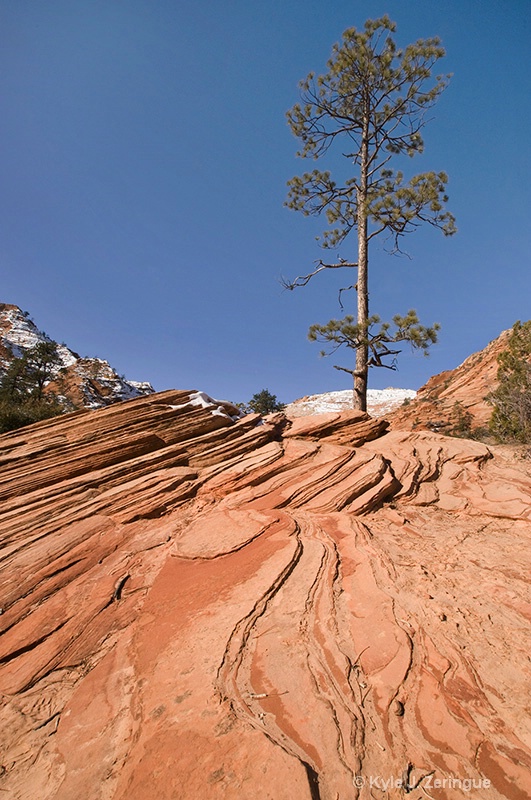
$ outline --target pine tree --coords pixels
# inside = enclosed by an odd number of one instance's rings
[[[517,321],[514,325],[505,350],[498,357],[498,388],[487,398],[494,408],[489,425],[490,429],[499,441],[507,441],[531,443],[531,320],[524,323]]]
[[[61,364],[56,342],[48,341],[39,343],[25,352],[21,357],[13,359],[0,382],[0,432],[6,432],[40,420],[49,418],[64,412],[64,408],[53,394],[45,391],[45,386],[52,380]]]
[[[276,395],[272,395],[267,389],[263,389],[258,393],[254,394],[252,398],[247,405],[246,409],[250,412],[257,413],[264,416],[270,413],[282,411],[285,407],[285,404],[278,402]]]
[[[301,102],[294,105],[287,115],[290,128],[303,145],[297,155],[303,158],[322,159],[335,144],[354,169],[344,181],[336,182],[329,171],[314,170],[290,179],[286,205],[307,215],[325,215],[328,225],[319,240],[324,249],[337,251],[352,231],[357,233],[357,260],[342,259],[337,252],[335,261],[318,260],[314,270],[283,284],[288,289],[306,285],[313,277],[327,270],[356,269],[356,282],[340,291],[357,291],[357,320],[349,316],[310,329],[310,338],[328,342],[334,351],[339,346],[338,333],[344,335],[346,344],[356,350],[355,368],[350,371],[354,378],[354,406],[365,411],[369,365],[395,368],[382,360],[387,356],[395,356],[399,351],[388,346],[400,341],[407,341],[423,350],[436,341],[436,325],[426,328],[419,324],[415,312],[395,317],[396,335],[390,333],[391,325],[386,323],[374,333],[372,329],[381,320],[369,314],[368,264],[370,243],[376,236],[387,235],[391,242],[391,252],[400,253],[401,238],[425,222],[451,236],[456,231],[454,215],[445,210],[447,175],[443,172],[426,172],[405,180],[403,172],[389,167],[394,157],[417,155],[423,151],[422,130],[426,122],[425,115],[446,87],[449,77],[440,75],[431,80],[432,68],[445,53],[438,38],[420,40],[400,50],[391,35],[397,26],[385,15],[380,19],[367,21],[362,32],[352,27],[344,32],[342,42],[334,45],[327,72],[316,77],[312,72],[301,83]]]
[[[393,320],[394,330],[391,330],[391,323],[382,323],[378,315],[372,315],[368,319],[365,327],[355,323],[353,315],[348,315],[342,320],[331,320],[325,325],[314,324],[309,328],[308,338],[312,341],[322,341],[331,346],[331,353],[343,345],[357,352],[365,343],[368,348],[368,366],[395,368],[395,358],[401,351],[390,347],[389,345],[408,340],[417,349],[423,351],[427,356],[429,346],[437,341],[437,332],[440,326],[436,323],[429,329],[421,325],[414,310],[409,310],[406,316],[394,315]],[[350,373],[355,379],[356,371],[345,367],[335,366],[336,369]],[[382,358],[393,357],[391,364],[384,364]],[[326,351],[322,351],[321,355],[327,355]],[[379,326],[377,331],[374,326]]]

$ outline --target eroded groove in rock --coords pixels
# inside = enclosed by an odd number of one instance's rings
[[[274,584],[274,595],[269,595],[267,604],[244,628],[245,633],[237,632],[237,658],[232,658],[232,678],[224,692],[237,703],[238,713],[251,716],[251,723],[264,728],[268,737],[311,768],[318,781],[322,798],[351,793],[356,772],[360,765],[358,745],[363,738],[363,724],[348,679],[350,665],[336,644],[333,599],[334,584],[338,567],[335,549],[325,534],[316,532],[310,522],[299,519],[299,536],[302,546],[298,559],[280,585]]]
[[[280,590],[295,568],[303,554],[303,547],[298,529],[295,524],[294,533],[296,541],[292,555],[287,563],[265,592],[259,599],[247,616],[239,621],[231,633],[225,649],[222,661],[217,671],[216,682],[219,694],[223,700],[235,700],[237,695],[241,697],[241,693],[237,690],[238,682],[238,674],[246,649],[249,638],[258,621],[266,612],[270,602]],[[228,690],[230,683],[232,691]]]

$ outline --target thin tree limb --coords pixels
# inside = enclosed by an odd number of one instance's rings
[[[314,276],[325,270],[330,269],[353,268],[357,268],[358,266],[357,262],[350,262],[340,259],[339,263],[333,264],[324,263],[320,258],[316,263],[318,264],[317,268],[312,272],[307,274],[308,275],[297,276],[294,281],[289,281],[287,278],[281,277],[280,281],[283,287],[290,291],[298,287],[307,285]]]
[[[357,284],[353,284],[350,286],[341,288],[338,293],[338,302],[341,309],[342,310],[344,310],[344,307],[341,298],[342,293],[349,290],[354,289],[357,291]]]

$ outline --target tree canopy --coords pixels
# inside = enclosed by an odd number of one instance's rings
[[[53,393],[45,391],[45,387],[56,374],[61,363],[57,350],[57,342],[40,342],[33,347],[27,349],[21,357],[12,360],[0,382],[0,432],[6,432],[40,420],[52,417],[64,412],[65,406],[60,404]]]
[[[386,235],[392,253],[400,253],[402,238],[426,222],[449,236],[456,232],[455,219],[445,207],[447,176],[444,172],[425,172],[406,179],[402,170],[391,167],[391,159],[423,153],[422,131],[426,123],[426,114],[446,87],[450,76],[432,75],[433,66],[445,53],[438,37],[417,41],[400,50],[391,35],[397,27],[386,15],[379,19],[366,21],[363,31],[352,27],[345,31],[341,42],[334,45],[325,73],[318,76],[311,72],[300,84],[301,99],[287,114],[289,126],[301,144],[298,157],[324,159],[335,146],[346,160],[348,174],[337,181],[329,170],[313,169],[288,181],[287,206],[306,215],[324,216],[327,224],[319,239],[322,249],[336,251],[335,260],[319,259],[312,270],[282,283],[289,289],[307,285],[312,278],[325,271],[349,269],[357,271],[355,280],[343,290],[357,292],[357,316],[355,324],[352,315],[310,328],[310,338],[330,343],[333,352],[343,343],[357,351],[355,369],[345,369],[354,376],[354,405],[366,410],[368,366],[396,367],[384,361],[387,356],[395,357],[399,351],[389,346],[403,340],[426,352],[429,345],[436,341],[437,326],[422,327],[414,311],[394,317],[395,333],[391,333],[391,323],[386,323],[373,334],[374,325],[380,322],[378,315],[370,316],[368,275],[369,245],[376,236]],[[357,254],[345,259],[338,251],[352,232],[357,233]]]
[[[268,389],[264,389],[255,394],[245,407],[246,411],[260,414],[264,416],[270,413],[281,411],[285,408],[285,404],[278,401],[276,395],[271,394]]]

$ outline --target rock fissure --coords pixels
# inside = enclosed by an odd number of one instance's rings
[[[222,699],[229,696],[226,690],[230,681],[233,686],[237,686],[237,675],[245,650],[247,642],[258,619],[264,615],[269,604],[296,567],[302,555],[303,547],[300,537],[300,532],[297,527],[296,534],[296,547],[290,560],[265,593],[258,601],[246,617],[242,619],[232,631],[226,646],[224,656],[218,669],[216,682],[219,687],[218,692]]]

